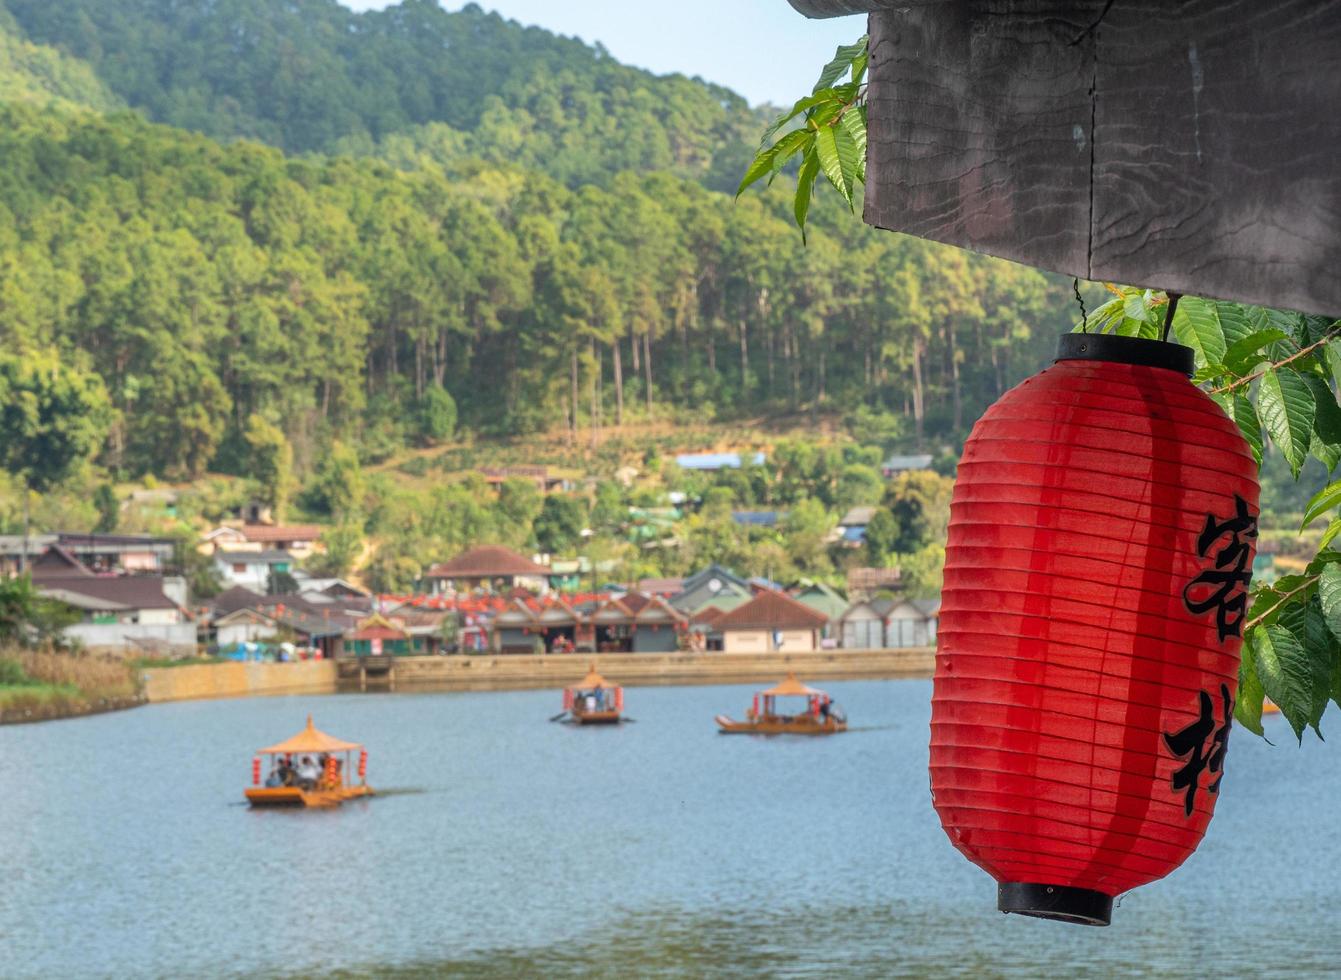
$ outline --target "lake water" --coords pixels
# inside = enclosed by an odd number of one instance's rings
[[[557,692],[353,695],[182,703],[0,731],[0,977],[311,975],[368,976],[1092,976],[1320,975],[1341,969],[1341,748],[1309,738],[1299,750],[1283,720],[1267,719],[1273,747],[1241,730],[1234,733],[1216,818],[1201,848],[1177,873],[1124,897],[1109,929],[1094,929],[998,914],[993,882],[951,849],[929,804],[927,757],[930,682],[896,681],[827,684],[856,729],[829,739],[766,739],[715,734],[713,714],[744,712],[751,687],[634,688],[627,691],[630,726],[584,730],[546,722],[559,708]],[[329,812],[255,812],[240,803],[254,749],[296,733],[310,710],[319,728],[370,746],[369,781],[386,795]]]

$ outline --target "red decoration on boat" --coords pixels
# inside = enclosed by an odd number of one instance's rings
[[[252,771],[253,785],[260,785],[261,781],[261,761],[259,756],[254,756],[252,762]]]
[[[1187,380],[1194,362],[1187,347],[1132,338],[1070,334],[1062,339],[1057,364],[1006,393],[977,423],[965,446],[952,501],[940,616],[931,726],[931,779],[935,806],[953,845],[997,880],[1000,910],[1106,926],[1114,896],[1171,873],[1196,849],[1211,818],[1223,775],[1257,530],[1257,466],[1237,427],[1211,399]]]

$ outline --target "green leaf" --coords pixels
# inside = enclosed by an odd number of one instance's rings
[[[1312,497],[1306,507],[1300,530],[1304,530],[1311,523],[1324,513],[1341,503],[1341,481],[1336,481],[1323,488]]]
[[[1260,466],[1264,449],[1260,421],[1256,411],[1248,397],[1241,392],[1235,392],[1229,400],[1229,414],[1239,428],[1253,455],[1256,462]]]
[[[1292,605],[1280,621],[1297,639],[1313,664],[1313,678],[1312,699],[1309,711],[1309,723],[1321,739],[1320,722],[1330,697],[1332,664],[1336,658],[1338,645],[1322,607],[1322,588],[1320,583],[1319,592],[1306,603]],[[1326,568],[1341,571],[1336,565],[1330,565]]]
[[[1180,343],[1194,350],[1197,365],[1201,367],[1222,362],[1226,351],[1226,344],[1215,303],[1198,297],[1186,296],[1179,302],[1172,324],[1172,332]]]
[[[816,150],[821,169],[829,181],[846,201],[852,207],[852,187],[839,156],[837,144],[837,129],[832,126],[826,126],[818,130],[816,137]]]
[[[1329,564],[1323,568],[1320,574],[1317,597],[1319,601],[1319,608],[1326,625],[1334,636],[1341,640],[1341,565]]]
[[[779,144],[764,150],[760,151],[755,157],[742,179],[735,194],[737,198],[752,184],[773,171],[773,162],[778,152]]]
[[[864,71],[868,40],[864,34],[858,41],[851,44],[838,46],[834,58],[826,64],[812,91],[816,92],[831,86],[851,67],[858,58],[862,59],[862,67]]]
[[[1334,381],[1341,386],[1341,340],[1329,340],[1322,349],[1327,366],[1331,373]]]
[[[1332,520],[1324,532],[1319,544],[1319,549],[1325,549],[1341,530],[1341,516]]]
[[[813,144],[815,133],[808,128],[801,128],[792,131],[783,136],[775,145],[776,152],[773,158],[769,183],[782,171],[788,161],[798,153],[806,153]]]
[[[1309,372],[1300,375],[1313,394],[1316,410],[1310,452],[1326,466],[1330,474],[1341,461],[1341,408],[1338,404],[1335,392],[1323,377]]]
[[[1264,697],[1264,691],[1256,670],[1252,639],[1254,631],[1249,631],[1248,642],[1243,643],[1240,667],[1238,692],[1233,714],[1237,721],[1255,734],[1261,736],[1265,734],[1261,721]]]
[[[1288,335],[1275,328],[1256,332],[1233,343],[1226,351],[1222,362],[1229,371],[1240,376],[1248,373],[1250,369],[1263,359],[1259,351],[1271,344],[1286,339]]]
[[[813,148],[804,155],[798,178],[798,183],[794,201],[794,216],[803,236],[803,243],[806,242],[805,226],[814,184],[819,172],[820,166],[817,151]]]
[[[1258,409],[1260,417],[1273,441],[1289,464],[1296,479],[1308,452],[1315,412],[1315,405],[1311,391],[1296,372],[1285,370],[1268,370],[1262,379],[1258,391]]]
[[[838,92],[830,87],[815,92],[811,95],[798,100],[789,111],[780,116],[765,130],[760,142],[761,148],[769,144],[777,132],[781,130],[784,125],[798,115],[826,103],[831,103],[840,107],[848,100],[841,98]]]
[[[863,104],[851,108],[843,114],[839,122],[854,144],[858,155],[858,180],[864,182],[867,145],[866,108]]]
[[[1266,696],[1279,706],[1300,741],[1312,717],[1315,687],[1330,685],[1330,664],[1319,676],[1314,660],[1290,631],[1283,626],[1275,625],[1249,631],[1249,639],[1257,673]]]
[[[1227,347],[1258,331],[1267,329],[1270,325],[1264,313],[1260,308],[1224,301],[1215,301],[1214,305],[1221,328],[1222,335]]]

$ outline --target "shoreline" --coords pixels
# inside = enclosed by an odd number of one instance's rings
[[[47,702],[33,707],[0,709],[0,725],[16,725],[68,719],[127,710],[147,705],[151,701],[144,695],[127,697],[99,698],[95,701],[71,702],[62,700]]]
[[[359,692],[476,691],[562,688],[581,679],[593,664],[614,683],[629,687],[646,686],[735,684],[778,681],[789,671],[808,681],[930,678],[934,664],[934,648],[877,650],[826,650],[791,653],[561,654],[497,654],[348,659],[287,664],[226,663],[144,670],[140,676],[148,703],[245,697]]]

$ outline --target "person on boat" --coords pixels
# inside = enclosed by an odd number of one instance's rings
[[[819,708],[819,712],[822,722],[826,723],[830,720],[831,704],[831,700],[827,695],[821,698]]]
[[[282,757],[275,757],[272,761],[272,768],[265,782],[265,786],[269,788],[276,788],[285,785],[285,764]]]
[[[320,770],[315,764],[310,756],[304,756],[297,767],[297,775],[300,786],[305,789],[310,789],[315,786],[321,775]]]

